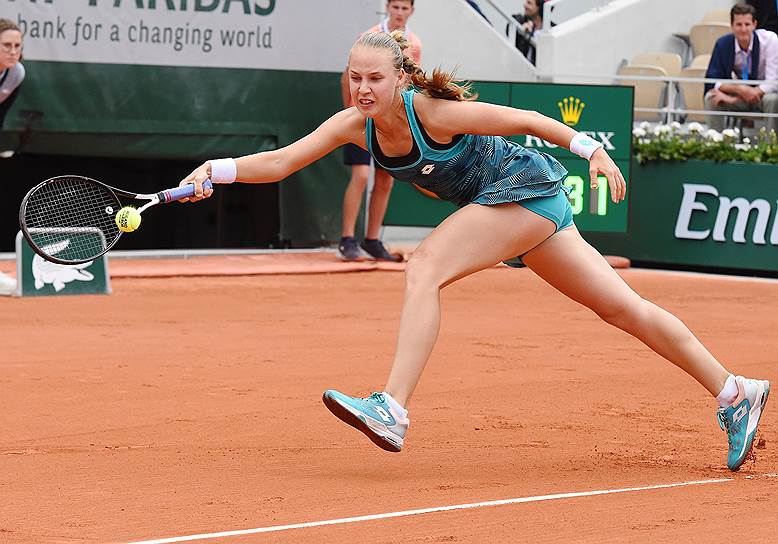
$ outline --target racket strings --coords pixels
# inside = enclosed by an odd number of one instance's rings
[[[118,239],[121,233],[115,222],[115,215],[122,205],[111,190],[91,180],[72,177],[60,177],[43,184],[28,197],[24,214],[24,220],[27,231],[35,245],[46,254],[63,261],[80,262],[93,259],[100,255]]]

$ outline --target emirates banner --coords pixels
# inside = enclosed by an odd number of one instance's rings
[[[349,49],[361,31],[377,22],[384,3],[374,0],[350,0],[346,3],[316,0],[0,0],[0,16],[17,22],[25,35],[25,57],[31,60],[68,62],[294,70],[326,72],[341,72]]]
[[[637,262],[658,265],[701,267],[739,271],[767,272],[774,277],[778,272],[778,165],[753,163],[690,160],[682,162],[660,161],[641,165],[633,164],[632,203],[628,236],[591,237],[590,241],[601,251],[626,256]]]

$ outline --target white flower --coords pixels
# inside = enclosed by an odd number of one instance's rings
[[[697,122],[693,122],[689,123],[687,128],[690,133],[694,133],[697,134],[702,133],[704,128],[703,125]]]
[[[670,128],[671,128],[673,132],[679,132],[682,126],[678,121],[674,121],[670,124]]]
[[[639,141],[639,143],[644,144],[648,144],[652,141],[648,138],[641,138]]]
[[[743,143],[746,144],[750,144],[751,142],[750,138],[746,137],[744,138],[743,139]]]
[[[708,131],[704,133],[704,137],[715,142],[718,142],[723,141],[723,136],[717,131],[713,129],[709,129]]]
[[[660,124],[655,126],[653,130],[653,134],[659,136],[670,133],[671,132],[671,128],[666,125]]]
[[[647,132],[643,129],[639,127],[637,127],[633,129],[632,133],[634,137],[638,138],[642,138],[646,136]]]
[[[640,128],[647,131],[650,127],[651,126],[649,122],[645,121],[644,121],[639,124],[639,128]]]
[[[733,129],[727,128],[722,131],[722,136],[727,138],[731,138],[733,139],[737,137],[737,133]]]

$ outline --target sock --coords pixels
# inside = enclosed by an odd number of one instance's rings
[[[407,418],[408,411],[403,407],[388,393],[384,391],[383,394],[387,403],[395,412],[399,416],[404,419]]]
[[[738,395],[738,389],[734,374],[730,374],[727,379],[721,391],[716,398],[719,403],[720,407],[724,408],[729,406],[734,402]]]

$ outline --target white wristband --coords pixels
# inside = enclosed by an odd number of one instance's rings
[[[236,181],[237,173],[237,168],[236,161],[231,158],[221,159],[209,160],[211,168],[211,181],[216,184],[228,184]]]
[[[579,132],[571,139],[569,150],[583,159],[589,160],[596,150],[604,147],[601,143],[583,133]]]

